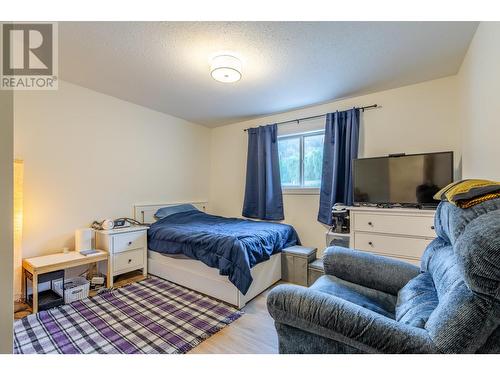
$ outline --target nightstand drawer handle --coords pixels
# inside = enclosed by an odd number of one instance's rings
[[[433,224],[431,227],[431,230],[434,230],[435,228],[435,226]]]
[[[371,221],[369,222],[368,223],[369,226],[373,226],[373,224]]]
[[[132,261],[132,259],[129,259],[128,261],[129,265]]]
[[[370,241],[367,243],[371,246],[373,246],[373,242],[371,241]]]
[[[132,245],[132,241],[129,241],[128,244],[128,246],[131,246]]]

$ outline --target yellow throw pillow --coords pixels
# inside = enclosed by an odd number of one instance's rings
[[[447,201],[461,208],[467,208],[487,200],[498,198],[500,197],[500,183],[493,181],[477,179],[468,179],[452,183],[442,189],[434,195],[434,199],[438,200]]]

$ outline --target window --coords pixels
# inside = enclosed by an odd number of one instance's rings
[[[278,147],[281,181],[283,188],[287,189],[316,189],[320,187],[322,170],[323,153],[324,131],[287,136],[278,137]]]

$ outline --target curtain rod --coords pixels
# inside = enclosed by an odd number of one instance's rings
[[[298,125],[300,121],[301,121],[318,118],[326,116],[328,114],[324,114],[318,115],[300,118],[292,120],[284,121],[275,123],[278,125],[295,122],[297,122]],[[363,113],[365,109],[373,109],[382,107],[377,104],[372,105],[360,107],[355,107],[355,109],[359,109],[363,111]],[[246,131],[252,128],[245,128],[247,129],[243,129],[243,131]]]

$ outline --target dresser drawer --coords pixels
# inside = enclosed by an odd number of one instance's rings
[[[358,231],[384,233],[426,237],[432,238],[436,237],[434,229],[434,219],[430,216],[410,216],[385,214],[383,215],[367,213],[355,213],[354,218],[354,230]]]
[[[431,241],[427,239],[406,237],[392,236],[383,235],[379,234],[363,233],[356,232],[354,235],[354,247],[355,249],[367,251],[383,255],[399,257],[411,259],[420,259],[425,249]]]
[[[132,250],[120,253],[114,256],[113,261],[113,273],[117,274],[140,268],[142,268],[144,264],[144,249],[139,249],[137,250]]]
[[[137,249],[141,249],[146,247],[146,236],[144,231],[134,232],[121,234],[113,236],[113,253],[118,253],[131,250]]]

